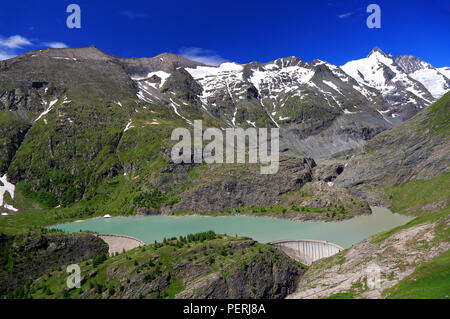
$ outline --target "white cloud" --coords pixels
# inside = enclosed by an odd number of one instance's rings
[[[355,10],[347,12],[340,14],[339,14],[336,16],[340,19],[344,19],[349,17],[353,15],[362,15],[365,9],[364,7],[359,7],[355,9]]]
[[[0,36],[0,60],[4,60],[12,58],[20,54],[16,51],[26,46],[30,46],[34,44],[31,41],[24,37],[19,35],[12,35],[14,36],[6,37]]]
[[[8,37],[10,38],[5,38],[0,36],[0,47],[4,47],[6,48],[13,49],[22,48],[23,46],[32,45],[31,41],[19,35],[16,35],[12,36]]]
[[[209,65],[218,65],[221,63],[226,61],[226,59],[225,59],[213,51],[196,47],[188,47],[180,49],[178,54],[187,58],[191,60],[203,63]]]
[[[42,44],[51,48],[68,48],[68,45],[64,44],[66,43],[60,42],[46,42],[42,43]]]
[[[340,13],[337,17],[340,19],[343,19],[348,17],[354,14],[354,12],[349,12],[341,14]]]
[[[10,54],[4,51],[0,50],[0,60],[4,60],[9,59],[14,57],[15,55]]]
[[[48,42],[34,43],[30,40],[20,35],[15,35],[7,37],[0,36],[0,60],[4,60],[12,58],[18,55],[23,53],[25,47],[29,47],[28,50],[38,48],[42,46],[52,48],[66,48],[68,47],[65,43],[61,42]]]

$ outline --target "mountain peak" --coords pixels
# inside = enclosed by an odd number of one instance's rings
[[[392,57],[392,56],[388,54],[383,51],[377,46],[375,46],[369,54],[368,57],[369,57],[374,54],[378,53],[386,57]]]
[[[270,62],[268,64],[273,63],[281,67],[296,66],[302,66],[306,63],[303,60],[296,56],[289,56],[287,57],[283,57]]]
[[[194,68],[198,66],[204,66],[204,64],[202,63],[190,60],[182,56],[171,53],[166,52],[150,58],[146,57],[136,58],[120,58],[120,62],[125,69],[127,73],[132,75],[134,77],[145,77],[149,72],[163,71],[169,73],[171,73],[180,67]]]
[[[169,52],[164,52],[154,57],[155,58],[177,58],[181,57],[177,55]]]
[[[174,54],[169,52],[165,52],[165,53],[160,54],[150,59],[160,61],[161,63],[165,63],[173,65],[176,67],[180,66],[185,67],[190,67],[203,66],[206,64],[197,61],[191,60],[183,56]]]

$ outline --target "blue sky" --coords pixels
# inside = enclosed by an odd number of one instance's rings
[[[94,45],[107,53],[123,57],[151,57],[166,51],[213,63],[225,60],[246,63],[253,61],[266,62],[281,57],[295,55],[306,61],[311,61],[316,58],[340,65],[349,60],[365,57],[375,45],[395,56],[399,54],[410,54],[418,56],[438,67],[450,66],[450,0],[409,1],[403,0],[388,1],[372,0],[368,1],[348,0],[293,0],[257,1],[187,0],[183,1],[139,0],[116,1],[98,0],[56,0],[52,1],[22,0],[1,0],[0,5],[0,60],[37,48],[66,46],[71,47]],[[81,29],[70,29],[66,27],[66,6],[76,2],[81,8]],[[366,25],[366,6],[376,2],[381,8],[381,29],[369,29]]]

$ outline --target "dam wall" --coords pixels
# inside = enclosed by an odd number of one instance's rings
[[[298,239],[300,240],[282,240],[270,242],[268,244],[276,247],[284,251],[287,255],[296,260],[306,265],[311,265],[314,261],[334,255],[343,250],[344,248],[336,244],[324,241],[316,240]]]
[[[134,237],[124,235],[106,234],[99,234],[97,236],[104,240],[108,244],[109,248],[109,255],[113,255],[116,253],[120,253],[145,245],[144,242]]]

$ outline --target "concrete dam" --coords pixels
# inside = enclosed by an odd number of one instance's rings
[[[301,239],[297,240],[280,240],[267,243],[280,249],[292,258],[306,265],[310,265],[314,261],[334,255],[343,250],[344,248],[336,244],[324,241],[316,240],[308,240]]]

